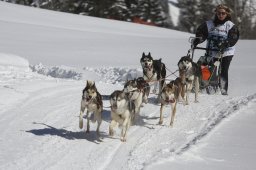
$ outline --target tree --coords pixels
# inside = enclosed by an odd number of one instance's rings
[[[116,0],[109,9],[108,14],[108,18],[120,20],[127,21],[131,21],[130,16],[130,11],[127,6],[125,0]]]
[[[90,16],[101,17],[103,18],[107,18],[109,11],[108,11],[112,5],[116,2],[112,0],[86,0],[84,1],[86,5],[85,6],[85,13],[86,13]]]
[[[133,17],[138,18],[145,22],[150,23],[154,25],[161,26],[167,26],[167,17],[161,5],[159,0],[138,0],[136,5],[132,7],[131,12],[132,10],[133,16]]]
[[[41,0],[39,6],[40,4],[40,8],[48,9],[57,11],[61,11],[61,6],[62,4],[61,0]]]
[[[198,25],[197,20],[198,16],[202,15],[201,14],[201,12],[199,10],[199,4],[198,0],[178,0],[178,4],[177,5],[180,9],[180,13],[178,26],[179,30],[180,30],[193,33],[196,29]]]

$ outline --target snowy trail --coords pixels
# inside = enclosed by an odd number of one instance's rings
[[[28,98],[22,103],[15,105],[17,106],[2,115],[6,115],[6,119],[5,116],[0,126],[3,131],[1,131],[1,135],[2,139],[9,140],[2,143],[7,146],[3,148],[10,151],[2,152],[9,155],[3,155],[3,157],[12,157],[13,162],[8,163],[8,168],[13,169],[15,167],[19,167],[22,169],[34,169],[37,165],[41,161],[45,162],[52,152],[56,152],[59,160],[63,151],[59,146],[65,146],[60,144],[59,138],[52,137],[59,134],[46,128],[40,131],[36,131],[34,128],[40,127],[42,124],[49,125],[57,125],[61,124],[61,126],[69,125],[71,123],[64,120],[72,120],[72,116],[67,119],[68,114],[66,113],[70,111],[69,109],[75,108],[71,105],[69,105],[70,101],[75,99],[76,97],[73,93],[68,94],[67,91],[71,92],[76,90],[69,87],[64,89],[57,86],[40,90],[39,90],[30,94]],[[54,136],[47,137],[43,137],[48,134]],[[12,147],[19,143],[20,147]],[[34,137],[33,132],[39,136]],[[53,150],[49,153],[48,155],[48,150]],[[48,165],[52,162],[48,160]],[[54,163],[56,159],[49,159],[54,161]],[[1,165],[5,164],[4,160]],[[22,158],[19,154],[23,154]],[[26,145],[28,142],[30,145]]]
[[[137,170],[142,169],[154,162],[170,158],[175,155],[183,154],[193,145],[206,135],[226,117],[245,106],[252,100],[256,98],[256,94],[232,98],[227,96],[200,94],[200,103],[192,103],[187,106],[178,104],[176,117],[173,128],[169,127],[170,115],[170,106],[164,108],[164,125],[158,125],[160,105],[153,104],[153,100],[155,96],[151,96],[149,103],[141,108],[140,118],[137,124],[131,127],[128,132],[127,143],[122,143],[119,137],[120,131],[117,129],[113,138],[108,136],[108,129],[110,118],[109,101],[104,99],[103,123],[100,129],[103,141],[99,142],[96,137],[95,124],[91,124],[91,133],[87,134],[78,128],[78,116],[80,105],[81,92],[83,88],[84,81],[57,81],[53,79],[50,80],[41,78],[41,80],[35,76],[28,79],[21,79],[21,85],[25,87],[28,82],[34,91],[28,92],[23,91],[24,99],[18,103],[15,103],[1,114],[0,126],[1,146],[5,149],[1,152],[0,169],[15,169],[18,167],[22,169],[58,169],[63,166],[66,169],[103,169],[110,170],[130,169]],[[101,82],[96,82],[99,91],[104,91],[104,94],[109,94],[118,88],[120,89],[122,85],[117,85]],[[43,88],[39,88],[42,81],[47,81],[48,85]],[[189,99],[192,101],[194,96],[192,94]],[[16,88],[14,81],[12,91]],[[18,96],[22,95],[18,92]]]
[[[187,108],[181,109],[183,113],[187,112],[187,114],[178,116],[175,123],[174,128],[171,128],[166,125],[157,125],[159,113],[157,109],[151,117],[152,119],[146,120],[143,127],[133,127],[133,131],[128,134],[132,141],[133,145],[125,144],[123,145],[116,151],[115,156],[112,161],[106,169],[143,169],[145,166],[160,160],[164,160],[173,156],[181,154],[197,143],[202,138],[209,133],[224,118],[238,110],[242,107],[246,105],[252,100],[256,98],[256,94],[244,97],[236,98],[221,97],[216,101],[209,102],[207,106],[204,105],[203,109],[197,110],[195,106],[184,106]],[[205,95],[202,99],[212,97],[216,98],[218,96],[209,96]],[[169,122],[169,117],[167,114],[166,116],[168,120],[167,125]],[[178,115],[182,113],[177,112]],[[184,107],[181,104],[180,107]],[[122,158],[127,158],[126,160]]]

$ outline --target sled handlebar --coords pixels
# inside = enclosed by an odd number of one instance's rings
[[[201,47],[195,47],[194,49],[206,50],[213,51],[220,51],[217,49],[212,49]]]

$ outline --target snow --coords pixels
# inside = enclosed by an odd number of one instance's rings
[[[126,143],[120,142],[120,130],[116,129],[114,137],[107,135],[110,121],[110,104],[107,96],[114,91],[122,89],[124,80],[141,76],[142,72],[139,62],[142,52],[150,52],[154,58],[162,58],[168,69],[168,80],[176,78],[171,72],[177,71],[177,63],[180,57],[186,54],[190,46],[188,40],[191,34],[160,28],[130,23],[62,13],[0,2],[0,95],[0,169],[40,169],[77,169],[134,170],[145,169],[149,170],[160,169],[212,169],[254,169],[256,133],[254,133],[256,116],[256,109],[255,52],[256,40],[240,40],[237,45],[236,54],[231,64],[229,92],[229,96],[200,94],[198,103],[193,103],[193,95],[190,96],[191,105],[185,106],[178,104],[176,117],[173,128],[168,126],[170,119],[170,106],[164,108],[164,125],[158,125],[160,106],[154,103],[155,95],[150,93],[149,103],[142,107],[138,122],[129,129]],[[87,134],[78,127],[81,94],[87,80],[94,80],[99,91],[103,96],[103,122],[100,128],[100,132],[103,139],[99,141],[96,135],[96,125],[91,123],[91,132]],[[195,51],[195,59],[201,55],[203,51]]]
[[[175,27],[176,26],[178,25],[180,12],[179,8],[178,8],[172,4],[170,3],[169,4],[169,8],[171,17],[172,19],[172,21]],[[178,3],[176,1],[172,1],[170,2],[176,3]]]

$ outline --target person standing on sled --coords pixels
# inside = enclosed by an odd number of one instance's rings
[[[234,45],[236,44],[239,38],[239,31],[235,24],[231,20],[231,9],[225,5],[221,4],[216,7],[214,12],[215,12],[214,18],[205,22],[198,27],[196,31],[196,37],[193,42],[193,46],[195,47],[199,44],[207,40],[206,50],[208,49],[206,53],[207,56],[211,57],[213,61],[221,61],[220,70],[221,68],[220,80],[220,84],[219,84],[222,95],[227,95],[228,87],[228,72],[231,61],[234,55],[235,49]],[[218,52],[219,51],[222,52],[223,54],[222,58],[219,59]],[[211,49],[218,50],[216,51],[211,51]]]

